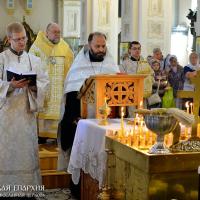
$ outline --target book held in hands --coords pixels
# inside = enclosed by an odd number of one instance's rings
[[[36,86],[36,84],[37,74],[33,72],[29,72],[21,73],[11,70],[7,70],[7,81],[11,81],[14,77],[16,81],[23,79],[29,80],[30,81],[28,85],[31,86]]]

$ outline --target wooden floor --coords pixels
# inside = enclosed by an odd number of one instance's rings
[[[71,175],[70,175],[63,171],[57,171],[57,166],[58,152],[58,148],[56,144],[50,144],[43,144],[39,145],[39,149],[40,167],[42,178],[43,184],[43,186],[44,184],[46,189],[55,188],[68,188],[69,186]]]

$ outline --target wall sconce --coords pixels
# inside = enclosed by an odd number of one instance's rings
[[[33,0],[25,0],[26,5],[25,6],[25,10],[27,14],[30,14],[32,12],[33,4]]]
[[[15,4],[14,0],[7,0],[6,4],[7,12],[10,16],[11,15],[14,13],[15,5]]]

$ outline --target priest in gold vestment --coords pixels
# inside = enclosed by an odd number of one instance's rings
[[[63,94],[63,88],[65,77],[70,67],[73,60],[73,54],[67,43],[61,38],[60,33],[61,31],[59,25],[55,23],[51,23],[47,25],[46,32],[39,32],[35,41],[30,49],[30,52],[37,56],[41,58],[42,61],[47,68],[50,80],[50,87],[45,104],[45,110],[39,114],[39,136],[42,137],[57,138],[57,128],[58,122],[60,115],[60,109],[61,101]]]

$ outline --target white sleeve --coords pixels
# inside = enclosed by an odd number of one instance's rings
[[[43,108],[44,104],[45,97],[49,87],[49,81],[48,72],[47,72],[42,64],[41,59],[34,56],[34,61],[35,59],[34,66],[32,66],[36,69],[32,69],[36,72],[37,76],[37,98],[36,96],[37,110],[39,111]]]
[[[48,92],[49,85],[49,81],[48,72],[44,69],[46,68],[42,67],[42,64],[41,59],[39,63],[38,62],[37,78],[37,101],[38,109],[42,109],[44,105],[44,101],[46,96],[47,91]]]
[[[3,106],[6,100],[6,98],[9,88],[10,82],[4,80],[4,61],[2,53],[0,56],[0,109]]]

